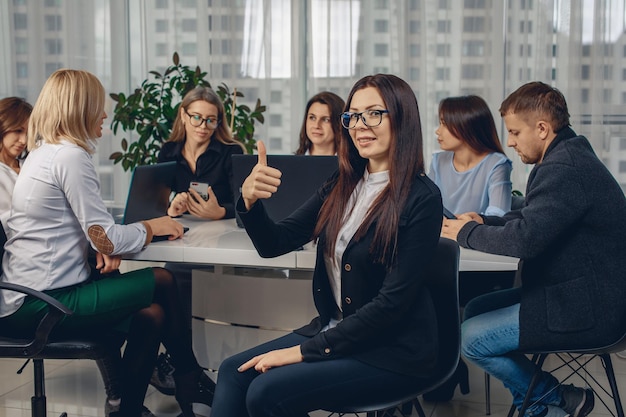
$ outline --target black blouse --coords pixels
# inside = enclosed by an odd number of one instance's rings
[[[234,209],[234,197],[232,193],[232,168],[231,155],[244,153],[242,149],[238,144],[227,145],[215,140],[211,140],[205,152],[196,159],[196,170],[195,175],[182,154],[185,142],[164,142],[158,157],[158,162],[177,161],[176,176],[173,189],[176,193],[187,192],[191,181],[208,183],[216,196],[220,205],[226,209],[225,218],[233,218],[235,214]]]

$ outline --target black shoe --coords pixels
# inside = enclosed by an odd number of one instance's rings
[[[105,405],[105,416],[108,417],[123,417],[119,410],[119,404],[118,406],[114,406],[107,402]],[[142,405],[141,417],[156,417],[147,407],[143,406]]]
[[[588,388],[587,389],[576,387],[573,385],[561,385],[559,391],[562,399],[561,408],[572,417],[584,417],[588,415],[594,407],[594,394],[592,389]]]
[[[423,394],[423,400],[431,402],[446,402],[452,400],[457,385],[459,385],[462,394],[469,394],[469,378],[467,365],[461,360],[460,360],[453,375],[441,385],[433,390]]]
[[[175,369],[171,363],[169,354],[165,353],[160,353],[158,358],[149,383],[156,388],[160,392],[165,395],[175,395],[175,383],[173,375]]]
[[[211,407],[216,385],[214,381],[206,375],[202,369],[197,370],[190,372],[184,375],[175,375],[176,391],[175,396],[182,412],[182,416],[189,417],[195,417],[192,407],[193,403],[202,403]]]

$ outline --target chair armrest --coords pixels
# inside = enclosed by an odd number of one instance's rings
[[[54,298],[44,293],[21,285],[10,283],[0,282],[0,289],[3,289],[22,293],[27,295],[32,296],[44,302],[55,309],[58,310],[65,315],[69,315],[73,314],[73,311]]]
[[[0,289],[18,292],[34,297],[44,302],[48,305],[48,311],[40,321],[35,331],[33,340],[15,340],[5,347],[1,342],[0,345],[3,350],[17,357],[32,357],[42,351],[48,340],[51,332],[58,322],[66,316],[72,315],[73,311],[52,297],[41,292],[21,285],[3,282],[0,282]]]

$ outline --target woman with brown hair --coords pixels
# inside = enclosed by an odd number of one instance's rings
[[[26,137],[28,126],[28,121],[33,107],[23,99],[16,97],[8,97],[0,100],[0,216],[3,226],[11,206],[11,200],[14,186],[22,164],[26,148]]]
[[[260,256],[274,257],[296,249],[313,239],[317,239],[317,257],[313,280],[313,295],[319,316],[293,333],[230,357],[221,364],[212,412],[213,417],[270,416],[301,417],[314,410],[336,408],[364,397],[385,401],[388,396],[411,392],[423,385],[438,352],[435,313],[430,293],[424,289],[425,272],[437,246],[442,222],[439,190],[424,173],[420,118],[415,94],[407,83],[393,75],[380,74],[361,78],[351,90],[341,121],[344,128],[338,149],[339,169],[305,204],[286,219],[275,224],[265,213],[261,199],[270,198],[280,184],[280,171],[268,166],[264,146],[259,142],[259,161],[243,184],[242,197],[235,206]]]
[[[341,138],[341,114],[345,104],[342,98],[332,92],[324,91],[313,96],[307,103],[304,117],[299,137],[299,146],[295,153],[297,155],[336,155],[339,142]]]

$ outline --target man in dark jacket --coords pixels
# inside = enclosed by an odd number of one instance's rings
[[[520,258],[521,287],[488,294],[472,300],[466,307],[462,333],[462,351],[468,359],[502,381],[511,391],[516,405],[520,407],[534,370],[531,360],[518,352],[539,349],[565,350],[609,344],[624,333],[626,322],[626,199],[619,185],[596,155],[587,139],[577,135],[569,126],[569,115],[564,97],[558,90],[540,82],[530,82],[512,93],[502,104],[500,110],[508,131],[508,146],[514,148],[524,163],[535,165],[529,176],[524,206],[501,217],[482,217],[474,213],[466,213],[457,220],[445,220],[441,236],[456,239],[462,247]],[[585,417],[594,406],[593,391],[562,384],[545,371],[532,397],[539,402],[528,409],[526,416]]]

